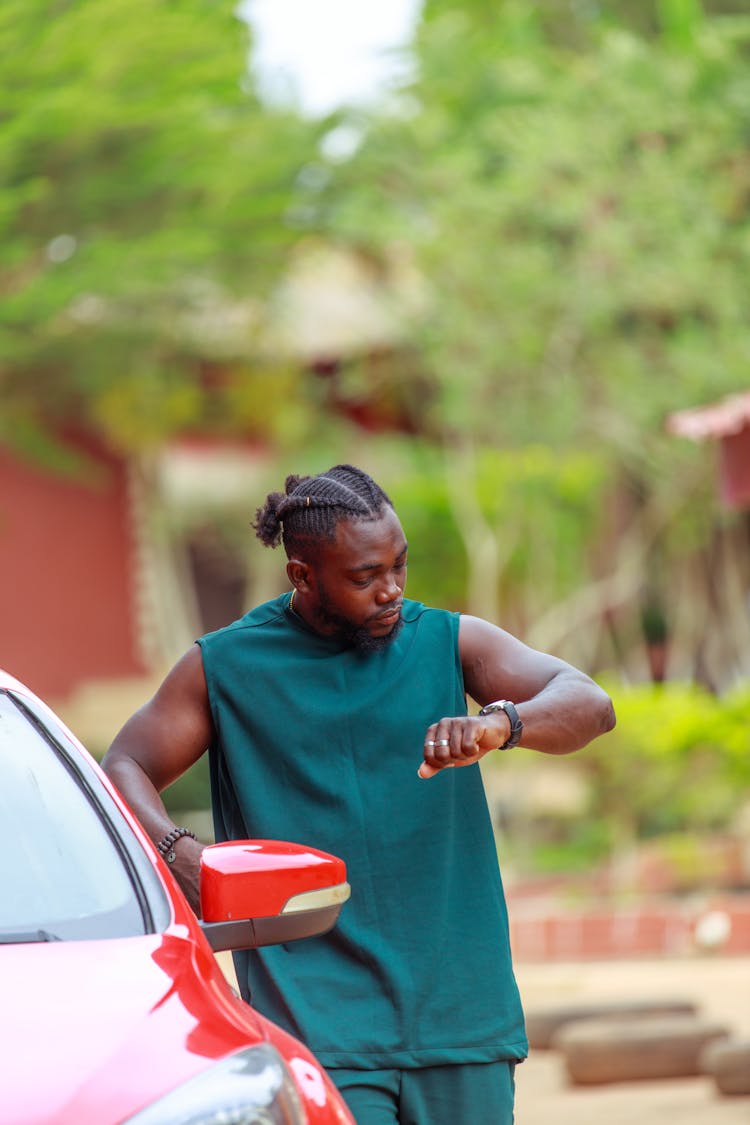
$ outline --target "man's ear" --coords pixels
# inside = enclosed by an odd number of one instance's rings
[[[290,558],[285,569],[290,582],[293,587],[303,593],[309,592],[311,587],[311,569],[308,563],[296,558]]]

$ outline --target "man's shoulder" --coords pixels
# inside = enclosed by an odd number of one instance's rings
[[[416,623],[421,620],[452,621],[459,619],[459,614],[453,611],[432,607],[420,602],[404,598],[402,606],[402,616],[405,624]]]
[[[209,632],[198,638],[198,643],[202,646],[220,643],[224,640],[230,640],[239,633],[251,633],[266,626],[272,626],[285,623],[285,608],[289,594],[285,594],[254,607],[241,617],[215,630]]]

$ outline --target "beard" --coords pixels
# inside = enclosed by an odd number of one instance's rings
[[[400,632],[403,624],[401,615],[391,629],[381,636],[373,636],[365,625],[356,624],[346,617],[337,613],[332,609],[330,601],[323,590],[319,588],[319,602],[318,611],[321,622],[335,630],[335,634],[343,640],[350,644],[360,653],[367,655],[379,652],[388,647]]]
[[[363,654],[369,654],[381,651],[390,645],[399,633],[403,625],[403,620],[401,615],[387,634],[380,636],[372,636],[364,626],[353,628],[347,638],[356,650]]]

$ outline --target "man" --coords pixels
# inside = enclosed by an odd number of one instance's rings
[[[478,761],[489,751],[521,745],[556,755],[576,750],[615,725],[610,699],[589,677],[554,657],[533,651],[492,623],[404,600],[408,545],[391,501],[370,476],[346,464],[314,477],[288,476],[284,493],[270,493],[253,526],[264,545],[284,545],[291,591],[198,641],[168,675],[154,697],[125,724],[106,756],[104,766],[160,848],[175,853],[173,869],[197,912],[200,844],[171,821],[158,794],[209,749],[216,839],[279,838],[308,843],[343,857],[353,894],[330,935],[235,956],[241,991],[263,1012],[309,1044],[342,1091],[360,1125],[410,1122],[414,1125],[508,1125],[513,1119],[513,1069],[528,1053],[522,1011],[510,959],[506,910]],[[484,708],[480,715],[467,715],[466,695]]]

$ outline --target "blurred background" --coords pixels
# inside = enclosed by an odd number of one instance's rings
[[[494,0],[404,0],[365,6],[296,0],[181,0],[5,0],[0,11],[0,663],[54,705],[97,756],[192,640],[285,588],[284,559],[256,542],[249,521],[283,478],[350,460],[371,472],[392,496],[410,541],[410,596],[487,618],[587,670],[613,694],[619,721],[615,733],[569,761],[514,754],[484,764],[519,958],[750,952],[750,20],[743,0]],[[172,807],[210,833],[206,774],[200,766],[167,794]],[[606,930],[602,910],[621,921]]]

